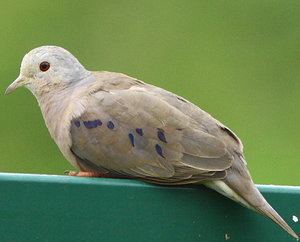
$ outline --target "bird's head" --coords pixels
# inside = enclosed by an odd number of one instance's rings
[[[43,46],[34,49],[25,55],[22,61],[19,75],[15,81],[7,88],[5,94],[9,94],[19,87],[24,86],[35,94],[42,92],[47,92],[50,90],[57,88],[64,88],[85,78],[91,74],[89,73],[72,54],[63,48],[55,46]]]

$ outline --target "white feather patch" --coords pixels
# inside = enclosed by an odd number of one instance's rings
[[[239,203],[248,208],[253,209],[247,202],[234,191],[226,184],[222,181],[210,181],[208,182],[202,183],[209,188],[210,188],[227,197]]]

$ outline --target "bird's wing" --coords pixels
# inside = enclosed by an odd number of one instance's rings
[[[71,125],[71,149],[74,155],[79,158],[81,167],[88,170],[100,170],[138,177],[161,183],[167,181],[166,183],[188,183],[211,179],[219,179],[226,176],[226,171],[232,164],[232,158],[222,141],[200,129],[198,123],[182,112],[160,98],[135,88],[129,88],[121,90],[105,90],[101,89],[91,94],[84,112],[80,116],[73,119]]]

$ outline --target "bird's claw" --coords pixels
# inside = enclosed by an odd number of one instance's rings
[[[65,170],[64,173],[66,175],[73,176],[77,176],[79,172],[75,171]]]

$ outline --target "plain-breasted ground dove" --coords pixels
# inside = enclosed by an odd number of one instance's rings
[[[243,146],[238,137],[230,130],[207,113],[185,99],[163,89],[145,83],[141,81],[123,74],[110,72],[94,72],[86,70],[72,54],[62,48],[54,46],[42,46],[31,51],[23,58],[19,77],[7,88],[6,93],[10,93],[18,87],[24,86],[32,92],[38,101],[45,121],[51,135],[66,158],[74,166],[81,171],[72,175],[114,177],[133,177],[152,183],[168,185],[195,184],[203,184],[240,203],[270,218],[295,238],[300,238],[267,202],[255,186],[247,169],[243,154]]]

